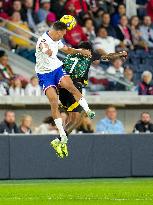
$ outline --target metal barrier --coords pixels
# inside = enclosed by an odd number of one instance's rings
[[[54,139],[56,136],[28,135],[0,135],[0,179],[19,179],[42,178],[84,178],[107,177],[122,177],[145,176],[153,176],[153,135],[149,134],[143,135],[102,135],[98,135],[86,134],[84,135],[75,135],[71,136],[68,146],[69,148],[69,157],[64,159],[58,158],[53,150],[50,146],[50,140]]]

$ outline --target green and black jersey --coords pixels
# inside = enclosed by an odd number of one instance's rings
[[[98,60],[101,58],[101,55],[95,52],[93,52],[91,58],[84,56],[83,55],[78,53],[79,54],[70,54],[65,58],[63,62],[64,64],[64,68],[65,70],[70,76],[73,81],[77,81],[83,83],[85,85],[88,80],[88,74],[90,66],[93,61]]]

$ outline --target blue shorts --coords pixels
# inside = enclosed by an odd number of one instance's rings
[[[60,82],[63,77],[68,75],[63,69],[62,65],[61,67],[60,67],[53,71],[48,73],[41,74],[37,73],[37,76],[39,80],[39,84],[43,90],[44,92],[45,93],[47,89],[51,87],[55,87],[56,88]]]

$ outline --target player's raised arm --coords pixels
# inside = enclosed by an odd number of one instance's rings
[[[121,58],[126,59],[128,54],[126,51],[120,51],[122,52],[110,53],[106,55],[101,55],[101,59],[103,60],[110,61],[116,58]]]
[[[79,49],[72,48],[67,46],[64,46],[61,50],[60,48],[61,51],[67,54],[75,54],[79,53],[85,56],[89,56],[90,58],[91,54],[91,51],[87,50]]]

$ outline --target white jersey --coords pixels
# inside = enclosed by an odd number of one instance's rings
[[[58,50],[64,47],[64,45],[61,40],[57,41],[53,41],[49,36],[47,32],[45,32],[38,40],[36,46],[36,54],[35,52],[36,60],[36,64],[35,69],[36,73],[38,73],[42,74],[51,72],[55,70],[61,66],[62,65],[63,65],[62,61],[60,61],[57,57]],[[40,47],[40,44],[44,44],[42,43],[47,44],[48,48],[53,52],[51,56],[46,55],[48,54],[43,53]]]

